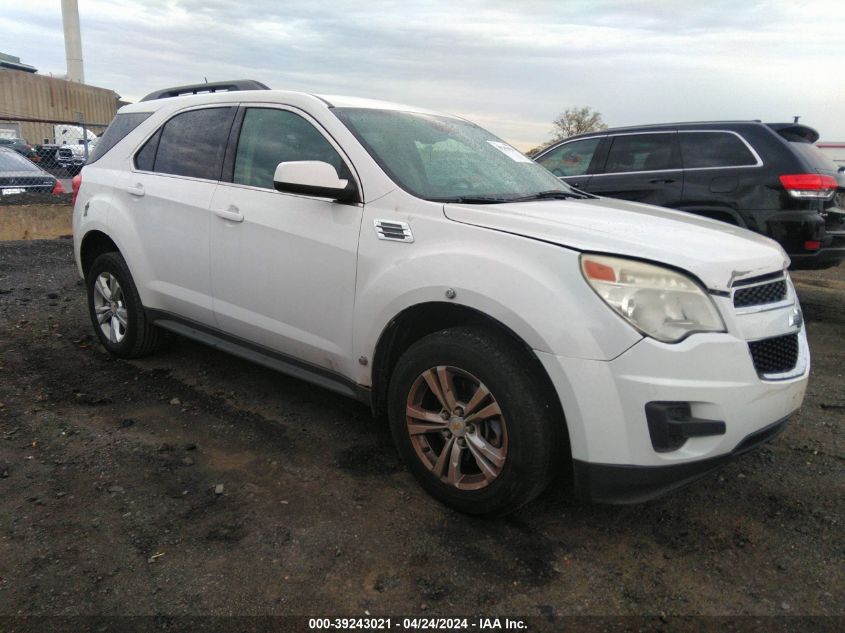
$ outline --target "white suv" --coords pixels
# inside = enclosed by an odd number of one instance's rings
[[[102,344],[114,355],[130,359],[153,351],[164,328],[365,402],[388,420],[399,452],[421,485],[437,498],[467,513],[501,514],[518,508],[543,491],[558,464],[571,470],[576,494],[602,503],[646,500],[698,477],[777,434],[802,402],[810,369],[807,341],[785,254],[777,243],[752,232],[684,213],[579,193],[493,135],[465,120],[412,107],[362,99],[275,91],[248,81],[162,91],[121,109],[83,172],[74,209],[74,247],[79,270],[85,278],[92,321]]]

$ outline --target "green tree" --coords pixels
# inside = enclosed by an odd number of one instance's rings
[[[602,120],[601,113],[593,110],[588,106],[580,107],[576,106],[566,108],[553,122],[553,126],[552,133],[553,137],[552,142],[557,141],[582,133],[604,130],[608,127]]]

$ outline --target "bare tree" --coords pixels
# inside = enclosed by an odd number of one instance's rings
[[[579,134],[607,129],[607,125],[602,120],[600,112],[594,111],[589,106],[579,107],[569,107],[554,120],[552,132],[554,141],[561,140]]]

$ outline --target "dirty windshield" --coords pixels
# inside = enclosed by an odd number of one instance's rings
[[[418,197],[430,200],[475,203],[491,203],[552,197],[576,197],[571,189],[543,167],[535,163],[508,144],[472,123],[459,119],[412,112],[370,109],[339,108],[334,111],[365,146],[368,151],[393,180],[404,189]]]

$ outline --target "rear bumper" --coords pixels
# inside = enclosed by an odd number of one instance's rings
[[[738,456],[750,451],[774,438],[782,432],[788,421],[787,417],[748,435],[730,453],[707,459],[668,466],[639,466],[589,463],[573,459],[574,489],[576,496],[580,499],[597,503],[618,504],[640,503],[656,498],[708,475]]]
[[[835,266],[845,260],[845,226],[841,217],[842,213],[838,211],[838,216],[834,219],[836,230],[826,230],[821,240],[821,248],[813,252],[807,252],[789,253],[793,269],[815,269]]]
[[[792,261],[791,269],[802,269],[825,268],[836,265],[845,259],[845,227],[841,218],[841,211],[837,209],[827,209],[825,216],[816,211],[781,211],[768,215],[764,212],[752,212],[759,217],[765,218],[765,222],[758,220],[759,224],[766,226],[766,233],[781,244]],[[807,250],[804,245],[808,242],[820,242],[820,249]]]
[[[821,269],[833,267],[838,265],[845,260],[845,246],[836,248],[823,248],[815,252],[809,253],[788,253],[792,263],[790,269],[794,270],[809,269]]]
[[[70,165],[76,167],[80,167],[84,165],[85,161],[84,157],[65,157],[57,156],[56,161],[59,165]]]

